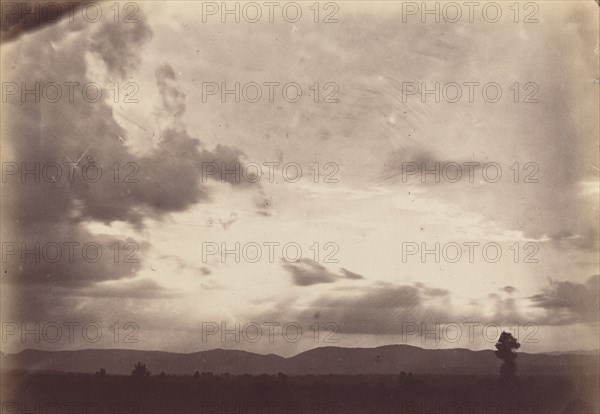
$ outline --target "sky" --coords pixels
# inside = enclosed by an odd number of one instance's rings
[[[262,3],[238,3],[239,17],[222,13],[220,2],[157,1],[119,3],[118,15],[112,3],[92,3],[57,22],[21,32],[2,44],[2,350],[116,348],[190,352],[224,347],[287,356],[318,346],[368,347],[401,343],[430,348],[492,349],[501,330],[510,330],[521,340],[523,353],[598,349],[599,288],[598,5],[591,1],[519,3],[518,13],[507,3],[499,3],[501,16],[488,8],[470,11],[459,2],[460,19],[446,3],[439,3],[440,15],[457,21],[437,22],[414,2],[277,3],[269,22],[269,8]]]

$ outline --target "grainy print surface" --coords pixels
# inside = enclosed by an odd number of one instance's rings
[[[1,343],[1,413],[323,413],[470,413],[598,413],[599,362],[599,6],[595,1],[25,1],[1,2]]]

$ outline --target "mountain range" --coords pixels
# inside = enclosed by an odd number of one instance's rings
[[[496,375],[502,363],[491,350],[474,351],[465,349],[427,349],[406,345],[390,345],[372,348],[320,347],[286,358],[274,354],[264,355],[238,350],[218,349],[184,354],[170,352],[116,349],[92,349],[68,351],[48,351],[29,349],[14,354],[0,353],[0,369],[7,370],[74,372],[92,373],[104,368],[108,374],[130,375],[133,365],[139,361],[146,365],[153,375],[162,372],[179,375],[192,374],[196,371],[218,374],[251,375],[283,373],[287,375],[324,375],[397,374],[403,371],[418,374],[453,374]],[[598,373],[599,353],[531,354],[521,352],[517,359],[518,375],[577,375]]]

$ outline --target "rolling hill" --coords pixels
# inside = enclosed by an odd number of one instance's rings
[[[162,372],[179,375],[192,374],[196,371],[218,374],[228,373],[235,375],[248,374],[252,375],[284,373],[288,375],[324,375],[395,374],[401,371],[411,371],[416,374],[455,374],[496,375],[501,363],[491,350],[475,351],[464,349],[431,350],[407,345],[391,345],[373,348],[320,347],[286,358],[272,354],[262,355],[244,351],[219,349],[185,354],[168,352],[113,349],[94,349],[70,351],[46,351],[29,349],[15,354],[2,353],[0,366],[2,370],[50,371],[65,372],[95,372],[102,368],[111,374],[130,374],[134,364],[141,360],[154,375]],[[598,354],[534,354],[520,353],[517,362],[519,375],[578,374],[595,373],[599,360]]]

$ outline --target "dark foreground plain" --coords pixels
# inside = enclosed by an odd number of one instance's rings
[[[512,382],[503,381],[498,375],[420,375],[404,372],[394,375],[315,375],[287,376],[283,374],[271,375],[241,375],[198,373],[191,375],[123,375],[47,372],[29,372],[17,370],[2,372],[2,413],[77,414],[81,413],[136,414],[374,414],[571,414],[599,413],[598,377],[587,375],[580,376],[548,375],[519,376]]]

